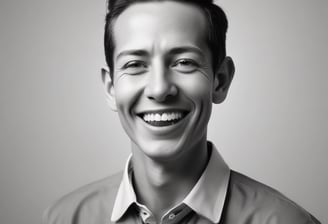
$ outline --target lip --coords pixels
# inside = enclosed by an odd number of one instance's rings
[[[140,118],[146,123],[151,126],[163,127],[172,125],[178,123],[179,123],[186,117],[189,112],[189,111],[181,109],[162,109],[160,110],[149,110],[139,113],[135,114]],[[177,113],[182,114],[182,118],[181,118],[177,120],[176,119],[163,121],[152,121],[154,122],[145,121],[145,115],[158,115],[162,116],[164,114],[175,114]]]
[[[145,114],[152,113],[154,114],[159,113],[157,114],[170,113],[179,112],[184,114],[188,114],[190,111],[191,110],[176,108],[169,108],[165,109],[157,109],[149,110],[145,110],[138,112],[134,113],[138,116],[141,116]]]
[[[146,110],[139,113],[137,113],[137,120],[147,129],[154,135],[157,136],[175,136],[178,131],[183,129],[186,125],[188,120],[188,118],[190,115],[190,111],[183,109],[162,109],[160,110]],[[167,112],[165,113],[174,112],[181,112],[185,114],[185,116],[180,120],[176,123],[170,125],[162,126],[155,126],[150,124],[145,121],[144,122],[143,115],[146,113],[159,113],[159,114]]]

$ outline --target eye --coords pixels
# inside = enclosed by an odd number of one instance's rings
[[[130,61],[126,63],[125,63],[121,69],[125,72],[129,74],[136,74],[141,73],[147,70],[147,66],[146,62],[138,60],[132,60],[134,61]]]
[[[135,61],[131,61],[127,63],[122,67],[124,68],[135,68],[146,67],[145,63],[141,61],[133,60]]]
[[[189,73],[195,71],[199,66],[199,64],[193,60],[191,59],[179,59],[174,63],[172,67],[173,67],[177,70],[184,73]]]

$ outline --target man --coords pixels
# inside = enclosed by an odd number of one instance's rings
[[[64,197],[45,213],[44,223],[72,223],[76,224],[89,223],[179,223],[272,224],[282,223],[287,224],[320,223],[307,212],[276,191],[243,175],[229,169],[213,144],[207,141],[207,126],[211,113],[212,103],[218,104],[224,101],[234,74],[234,65],[231,57],[226,57],[225,46],[225,36],[227,28],[227,22],[224,12],[209,0],[177,1],[113,0],[109,2],[105,30],[105,50],[108,69],[103,69],[102,76],[111,109],[117,111],[123,127],[131,140],[131,154],[123,174],[116,175],[84,187]]]

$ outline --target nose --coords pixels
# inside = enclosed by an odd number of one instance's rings
[[[177,95],[178,91],[177,87],[173,81],[171,76],[168,70],[165,66],[164,63],[154,63],[150,75],[148,79],[147,85],[145,89],[145,95],[150,99],[155,100],[159,102],[163,102],[165,101],[170,97]]]

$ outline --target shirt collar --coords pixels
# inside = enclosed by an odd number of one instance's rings
[[[186,197],[183,202],[191,208],[197,213],[205,217],[215,223],[219,222],[224,205],[226,195],[229,182],[230,174],[230,170],[228,166],[223,159],[216,148],[213,144],[209,142],[208,146],[213,149],[211,151],[211,156],[207,166],[202,175],[196,184],[191,191]]]
[[[191,191],[182,202],[199,214],[205,217],[215,223],[219,222],[223,208],[228,186],[230,174],[230,170],[216,148],[212,143],[208,142],[208,145],[211,150],[211,156],[206,168],[198,181]],[[130,174],[132,170],[131,161],[131,154],[126,163],[122,181],[119,188],[114,205],[111,218],[111,221],[116,222],[121,218],[130,206],[132,204],[137,203],[136,196],[131,181]]]

